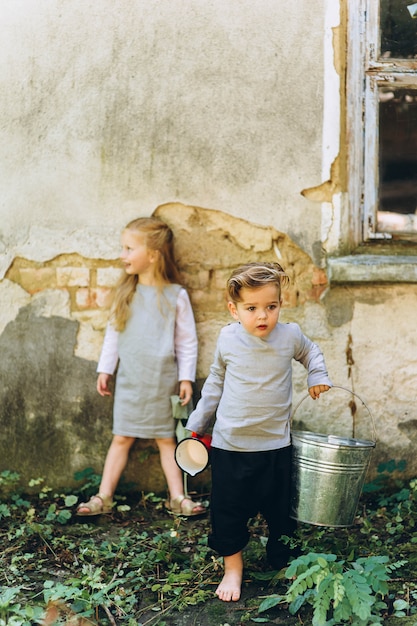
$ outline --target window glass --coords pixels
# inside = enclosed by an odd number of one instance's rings
[[[392,90],[386,87],[379,90],[379,201],[378,230],[393,231],[403,231],[416,230],[416,223],[415,214],[417,207],[417,89],[402,89]]]
[[[380,249],[385,251],[387,242],[393,240],[393,249],[414,250],[417,239],[417,0],[349,0],[349,41],[347,65],[347,126],[349,142],[349,179],[348,183],[349,237],[345,241],[351,249],[364,242],[371,244],[370,249],[376,249],[381,241]]]
[[[381,56],[387,58],[417,58],[417,19],[413,18],[414,14],[417,18],[417,3],[411,3],[410,0],[381,0],[380,6],[381,48],[380,47]]]

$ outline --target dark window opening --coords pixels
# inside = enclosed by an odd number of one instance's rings
[[[413,19],[413,15],[417,15],[417,6],[412,5],[411,0],[381,0],[380,7],[380,19],[381,35],[380,48],[381,56],[387,58],[402,58],[404,59],[417,58],[417,19]]]
[[[417,231],[416,213],[417,205],[417,89],[404,89],[395,91],[380,91],[379,114],[379,201],[378,230],[393,231]]]

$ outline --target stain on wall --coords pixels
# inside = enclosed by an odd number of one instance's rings
[[[78,461],[84,464],[89,462],[88,446],[96,445],[109,422],[109,411],[93,397],[94,363],[75,357],[74,352],[78,322],[58,317],[43,318],[36,315],[30,305],[21,310],[15,320],[9,323],[0,337],[0,376],[2,383],[0,390],[0,427],[4,435],[0,440],[0,462],[2,469],[13,469],[28,478],[44,477],[53,484],[71,478]]]

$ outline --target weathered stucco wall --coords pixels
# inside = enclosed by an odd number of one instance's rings
[[[3,0],[0,7],[0,120],[1,124],[0,169],[0,469],[18,470],[26,479],[43,476],[50,485],[70,485],[75,471],[91,466],[99,472],[111,437],[111,402],[95,393],[95,369],[106,323],[108,296],[120,270],[117,262],[120,230],[131,218],[156,212],[171,225],[176,235],[178,261],[195,310],[200,344],[198,387],[207,374],[218,331],[229,320],[224,301],[224,286],[231,269],[244,261],[280,259],[293,281],[285,296],[282,320],[296,322],[323,348],[333,382],[356,391],[366,402],[375,419],[378,441],[372,469],[382,460],[407,459],[409,474],[417,472],[414,445],[417,431],[414,405],[416,337],[410,330],[415,311],[416,285],[329,286],[324,269],[325,251],[337,247],[342,223],[337,218],[346,185],[345,146],[339,146],[344,113],[340,106],[345,59],[337,3],[331,1],[284,3],[269,0],[233,2],[189,0],[120,0]],[[349,392],[335,391],[330,406],[318,403],[301,415],[301,425],[324,430],[342,429],[349,435],[353,418]],[[164,485],[153,443],[145,441],[136,444],[125,476],[144,490],[163,491]],[[294,366],[294,398],[296,403],[306,394],[304,368]],[[359,404],[356,417],[360,436],[372,436],[368,412]],[[197,480],[208,481],[209,473]]]
[[[3,384],[0,390],[0,428],[6,435],[0,439],[0,469],[17,468],[26,476],[44,476],[49,483],[71,484],[76,471],[92,466],[100,471],[111,435],[111,399],[99,397],[95,390],[95,368],[108,315],[108,295],[120,272],[118,260],[109,261],[64,254],[43,263],[16,258],[0,284],[1,301],[15,301],[14,316],[1,330],[0,347],[3,357],[0,367]],[[210,365],[218,331],[229,319],[225,298],[225,282],[232,269],[248,260],[274,260],[279,256],[293,282],[284,295],[285,306],[294,309],[310,301],[316,303],[326,287],[326,275],[287,236],[270,227],[263,227],[222,213],[178,204],[166,204],[154,212],[172,226],[176,239],[176,251],[183,281],[188,289],[195,313],[200,347],[196,390],[201,386]],[[137,442],[126,476],[144,490],[164,489],[153,442]],[[208,474],[199,478],[200,483],[208,480]]]
[[[320,237],[320,206],[304,199],[299,192],[321,181],[323,26],[322,0],[317,0],[313,11],[308,0],[297,0],[297,6],[272,0],[230,2],[190,0],[99,0],[3,0],[0,9],[0,31],[3,52],[0,56],[1,196],[2,223],[0,237],[3,273],[15,255],[43,261],[67,252],[110,258],[117,249],[118,232],[128,219],[151,212],[158,204],[172,200],[216,209],[288,232],[308,253]]]
[[[291,285],[283,293],[282,321],[296,321],[323,349],[333,382],[356,392],[366,402],[367,408],[357,401],[356,436],[373,438],[373,417],[379,442],[372,462],[402,457],[414,468],[415,416],[412,410],[415,342],[410,336],[409,345],[400,355],[398,348],[407,332],[407,323],[403,313],[413,306],[415,290],[401,286],[382,288],[342,287],[329,289],[325,273],[284,233],[215,211],[173,203],[160,206],[155,212],[171,226],[175,233],[179,266],[195,311],[200,347],[197,392],[208,372],[218,332],[229,319],[225,298],[225,281],[234,267],[249,260],[280,260],[291,278]],[[92,466],[99,472],[111,435],[111,400],[100,398],[95,391],[95,367],[107,318],[108,295],[120,272],[118,260],[89,259],[74,254],[62,255],[43,263],[16,258],[0,285],[1,301],[14,304],[14,316],[3,326],[0,338],[2,387],[0,391],[0,470],[12,467],[27,477],[44,476],[50,484],[72,484],[74,472]],[[296,413],[297,427],[351,435],[353,420],[350,393],[335,389],[329,402],[312,403],[308,401]],[[164,490],[164,483],[153,442],[137,442],[125,477],[144,490]],[[303,367],[294,364],[294,406],[306,396],[306,376]],[[194,480],[195,485],[208,483],[207,473]],[[390,330],[390,341],[386,340],[387,326]]]

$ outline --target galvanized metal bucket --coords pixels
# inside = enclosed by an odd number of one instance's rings
[[[372,423],[374,440],[368,440],[296,430],[292,431],[292,487],[290,516],[298,521],[320,526],[344,527],[353,525],[358,504],[373,450],[376,444],[375,427],[373,417],[365,403],[356,394],[342,387],[335,386],[331,389],[343,389],[358,398],[369,414]],[[296,411],[304,400],[311,396],[307,395],[298,404],[292,414],[292,421]]]

